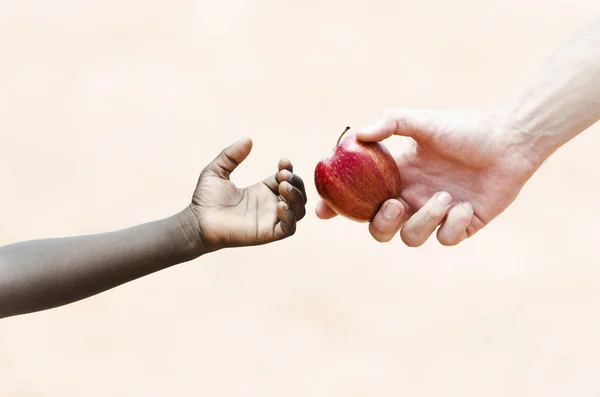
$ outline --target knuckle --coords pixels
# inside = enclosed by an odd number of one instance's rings
[[[471,237],[477,232],[477,228],[473,225],[471,224],[467,227],[466,231],[467,233],[467,237]]]
[[[410,133],[410,125],[407,119],[405,118],[394,117],[393,120],[395,128],[396,131],[406,133]]]
[[[287,236],[293,236],[296,232],[296,228],[295,224],[289,226],[287,233]]]
[[[223,160],[229,164],[234,166],[238,166],[239,164],[232,156],[228,154],[226,150],[223,150],[222,152],[222,156]]]
[[[426,222],[439,221],[445,214],[445,209],[443,206],[435,204],[431,204],[433,205],[428,205],[423,208],[423,217]]]
[[[473,213],[466,208],[462,206],[455,208],[454,215],[458,221],[464,222],[466,225],[470,221],[473,216]]]
[[[438,241],[444,246],[453,246],[457,245],[460,241],[461,240],[457,237],[443,231],[439,231],[441,232],[438,232]]]
[[[414,248],[421,246],[423,243],[422,239],[420,237],[417,233],[403,229],[401,233],[401,238],[404,243],[408,246]]]
[[[372,237],[378,242],[382,243],[386,243],[390,241],[395,233],[386,232],[381,230],[376,224],[372,222],[369,227],[369,231]]]
[[[469,225],[473,215],[465,210],[461,211],[455,216],[456,222],[461,224],[462,225]],[[462,226],[465,228],[468,226]]]

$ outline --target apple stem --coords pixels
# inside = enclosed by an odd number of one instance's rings
[[[340,143],[342,138],[351,127],[347,126],[345,130],[343,132],[338,139],[337,143],[336,144],[336,149],[338,145],[339,147],[339,143]]]

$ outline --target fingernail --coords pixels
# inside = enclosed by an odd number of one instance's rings
[[[400,214],[401,210],[398,205],[390,203],[388,203],[385,208],[384,213],[385,217],[389,219],[396,219]]]
[[[293,186],[292,185],[288,183],[286,187],[286,189],[289,193],[290,192],[293,190]]]
[[[462,202],[462,206],[466,209],[470,211],[473,211],[473,207],[471,203],[467,202],[464,202],[463,204]]]
[[[446,206],[452,203],[452,198],[449,193],[445,192],[441,192],[438,196],[437,198],[438,202],[445,206]]]

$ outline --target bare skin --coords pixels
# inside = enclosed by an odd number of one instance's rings
[[[503,212],[516,198],[525,184],[550,155],[600,119],[600,20],[580,32],[555,53],[510,103],[490,111],[442,111],[423,109],[392,109],[385,111],[381,119],[357,132],[357,138],[366,141],[382,141],[394,135],[404,137],[406,145],[396,156],[398,166],[404,181],[404,188],[401,197],[392,197],[384,203],[369,227],[372,236],[379,242],[389,242],[398,232],[406,245],[416,247],[424,244],[435,231],[440,244],[449,246],[458,244],[480,230]],[[316,207],[317,216],[324,220],[338,215],[321,200]]]
[[[230,179],[230,175],[249,154],[252,146],[251,139],[242,139],[227,148],[202,171],[190,204],[187,208],[168,218],[113,232],[93,235],[30,241],[0,247],[0,318],[45,310],[81,300],[147,275],[224,248],[262,245],[285,239],[295,234],[297,224],[305,215],[306,195],[302,179],[294,173],[291,162],[286,159],[280,160],[277,171],[253,186],[239,189]]]
[[[241,189],[236,187],[229,179],[231,173],[246,157],[249,152],[251,141],[242,141],[237,151],[231,151],[231,155],[223,157],[223,162],[207,167],[201,175],[192,200],[191,209],[204,245],[209,252],[216,249],[253,245],[262,245],[291,235],[295,232],[296,222],[305,216],[306,193],[303,181],[298,175],[293,174],[293,167],[290,161],[286,159],[280,160],[277,173],[254,185]],[[286,202],[279,199],[284,197]],[[285,203],[289,203],[290,209]]]

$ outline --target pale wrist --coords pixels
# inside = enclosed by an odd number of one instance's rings
[[[561,131],[558,126],[550,122],[540,120],[538,115],[526,112],[524,109],[510,109],[502,111],[504,123],[504,127],[513,138],[515,148],[523,158],[527,160],[535,169],[539,168],[551,155],[569,140],[568,134]]]

